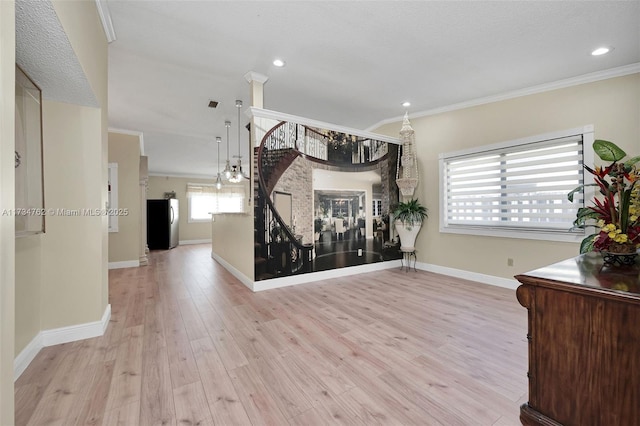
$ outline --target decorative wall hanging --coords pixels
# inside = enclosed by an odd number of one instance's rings
[[[403,119],[403,124],[400,131],[401,151],[401,155],[398,155],[398,161],[396,173],[396,183],[400,190],[403,197],[413,197],[414,191],[418,184],[418,174],[416,154],[414,146],[415,140],[415,133],[408,119],[408,112],[406,112]]]
[[[45,218],[43,184],[42,122],[41,89],[16,65],[15,78],[15,202],[15,231],[17,237],[45,232]]]

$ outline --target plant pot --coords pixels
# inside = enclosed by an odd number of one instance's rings
[[[601,251],[603,258],[603,262],[605,266],[630,266],[634,264],[638,255],[636,252],[632,253],[616,253],[605,251]]]
[[[405,222],[399,221],[395,221],[395,226],[399,236],[401,245],[400,250],[404,252],[411,252],[415,251],[415,241],[418,234],[422,226],[422,222],[418,222],[411,225],[405,224]]]

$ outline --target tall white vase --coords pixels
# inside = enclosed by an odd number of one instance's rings
[[[406,252],[411,252],[415,251],[415,241],[418,234],[422,226],[422,222],[418,222],[411,225],[406,225],[405,222],[399,221],[395,221],[395,226],[399,236],[401,245],[400,250]]]

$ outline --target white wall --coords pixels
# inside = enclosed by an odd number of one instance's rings
[[[438,153],[452,151],[593,124],[596,138],[611,140],[623,148],[632,156],[640,154],[640,74],[630,75],[463,109],[425,117],[410,119],[416,135],[416,146],[419,163],[420,183],[416,193],[419,200],[429,208],[429,219],[417,239],[418,261],[441,266],[506,278],[577,255],[580,244],[518,239],[447,234],[439,233]],[[402,125],[399,121],[381,127],[375,131],[389,135],[397,135]],[[514,260],[514,266],[507,266],[508,257]]]
[[[58,328],[76,329],[100,321],[107,310],[108,300],[107,256],[108,252],[107,216],[46,216],[46,234],[31,236],[16,242],[16,279],[19,290],[15,296],[15,314],[11,325],[15,330],[14,356],[20,354],[27,344],[36,340],[39,333]],[[63,27],[100,107],[96,108],[69,104],[49,100],[43,101],[43,147],[45,207],[55,209],[104,209],[107,198],[107,44],[94,1],[70,2],[57,0],[52,2],[57,17]],[[7,62],[3,58],[2,73]],[[46,60],[55,61],[55,56]],[[3,351],[6,342],[3,337]]]
[[[140,135],[124,134],[113,131],[108,133],[108,141],[109,163],[118,163],[118,181],[117,190],[118,204],[118,210],[126,209],[127,215],[118,216],[118,232],[109,232],[109,262],[138,262],[140,251],[140,216],[141,212],[140,191]]]
[[[15,72],[15,5],[13,0],[0,1],[0,165],[0,211],[14,209],[14,177],[15,173],[14,138],[15,113],[14,108]],[[0,214],[0,425],[10,425],[14,423],[14,398],[13,375],[14,346],[15,306],[15,234],[13,217]]]

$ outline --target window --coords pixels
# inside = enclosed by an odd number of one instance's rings
[[[585,159],[584,145],[590,147],[593,140],[593,130],[591,126],[458,152],[440,154],[441,196],[440,231],[445,232],[566,241],[578,241],[584,234],[584,230],[571,230],[578,208],[584,205],[584,194],[577,194],[572,203],[567,200],[567,193],[584,182],[583,167],[585,161],[592,163],[593,154],[589,148]]]
[[[245,189],[243,185],[225,185],[218,191],[213,184],[199,184],[187,183],[187,192],[189,217],[188,222],[202,222],[211,220],[211,214],[232,213],[244,213]]]
[[[382,211],[382,203],[381,199],[374,199],[372,200],[373,216],[376,217],[381,216],[382,214],[381,209]]]

